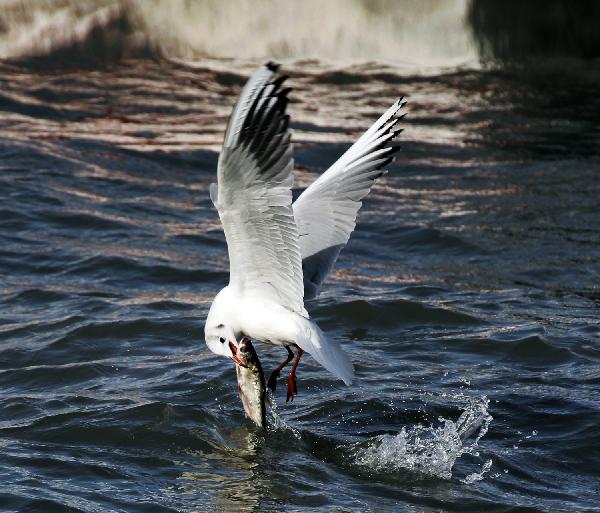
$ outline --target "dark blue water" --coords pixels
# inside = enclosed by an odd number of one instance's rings
[[[323,292],[307,309],[329,336],[340,341],[356,365],[356,382],[348,388],[307,357],[299,368],[297,400],[287,405],[280,388],[268,433],[259,432],[245,417],[237,392],[233,364],[209,353],[203,342],[203,322],[214,295],[228,280],[226,244],[209,197],[226,117],[253,63],[218,61],[198,66],[137,58],[97,69],[57,69],[5,63],[0,68],[0,511],[164,512],[311,511],[375,512],[599,512],[600,452],[600,104],[595,86],[583,81],[575,93],[568,82],[547,84],[508,72],[458,69],[419,73],[409,68],[383,66],[337,67],[312,61],[289,64],[298,187],[303,188],[325,169],[400,94],[409,98],[402,148],[394,165],[365,202],[356,231]],[[271,369],[285,353],[256,343],[264,368]]]

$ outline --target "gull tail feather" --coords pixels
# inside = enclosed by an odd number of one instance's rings
[[[349,357],[343,350],[338,342],[327,338],[323,332],[316,323],[306,319],[305,324],[301,333],[300,339],[296,340],[296,344],[304,351],[309,352],[315,360],[341,380],[347,385],[351,384],[354,377],[354,370],[353,365]]]

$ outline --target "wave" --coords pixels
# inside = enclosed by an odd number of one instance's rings
[[[404,325],[412,326],[421,324],[426,325],[446,326],[469,325],[481,324],[481,320],[468,314],[450,309],[428,305],[418,302],[401,299],[385,300],[360,300],[348,301],[344,303],[328,301],[314,311],[321,317],[342,320],[348,326],[382,326],[386,327]]]
[[[128,7],[128,2],[103,0],[97,1],[63,1],[37,2],[32,1],[14,2],[4,6],[0,20],[0,58],[9,59],[34,59],[39,63],[42,57],[50,57],[49,63],[94,64],[102,60],[112,61],[128,55],[138,55],[147,49],[147,41],[137,33],[133,10]]]
[[[297,59],[314,57],[332,61],[381,61],[418,63],[422,65],[456,65],[476,60],[474,45],[464,23],[468,0],[429,0],[420,2],[381,0],[334,0],[324,3],[313,0],[298,2],[240,0],[234,3],[200,0],[193,2],[162,0],[52,0],[41,2],[34,0],[9,0],[0,14],[0,58],[48,58],[51,63],[89,64],[134,55],[160,55],[190,59],[212,57]]]
[[[508,345],[507,355],[504,357],[508,361],[513,361],[526,366],[546,368],[552,366],[564,364],[573,361],[574,355],[570,348],[558,347],[542,337],[537,335],[527,337],[511,341]]]

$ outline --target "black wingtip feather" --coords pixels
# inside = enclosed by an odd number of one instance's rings
[[[255,151],[259,148],[265,146],[255,139],[260,135],[257,131],[269,124],[273,117],[274,113],[284,114],[287,106],[288,100],[287,95],[291,89],[289,88],[280,89],[281,86],[289,76],[283,75],[269,82],[271,88],[269,93],[263,95],[264,90],[256,96],[250,107],[241,131],[241,140],[247,140],[254,139],[250,149]],[[273,62],[269,62],[264,65],[271,71],[275,72],[279,69],[279,65]],[[268,98],[275,98],[277,102],[271,107],[269,107]]]
[[[282,85],[284,81],[288,79],[290,77],[287,75],[282,75],[271,82],[275,87],[275,89],[277,89]]]
[[[391,156],[396,154],[401,148],[402,147],[398,144],[392,146],[391,147],[390,145],[388,155],[390,155]]]
[[[277,91],[281,86],[289,77],[286,75],[280,75],[282,76],[276,78],[275,80],[271,81],[271,85],[275,86],[274,87],[273,91]]]
[[[287,97],[287,95],[294,89],[290,87],[287,87],[282,89],[276,93],[276,96],[281,97]]]
[[[276,109],[282,114],[284,114],[286,110],[287,106],[289,102],[289,97],[288,99],[287,94],[291,89],[287,88],[289,89],[281,91],[281,94],[276,94],[277,100]]]

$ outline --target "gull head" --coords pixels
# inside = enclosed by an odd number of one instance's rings
[[[224,288],[215,298],[209,311],[205,324],[205,340],[208,347],[213,353],[229,358],[235,361],[238,345],[235,334],[228,321],[229,302],[227,300],[227,295],[222,293],[226,290]]]

